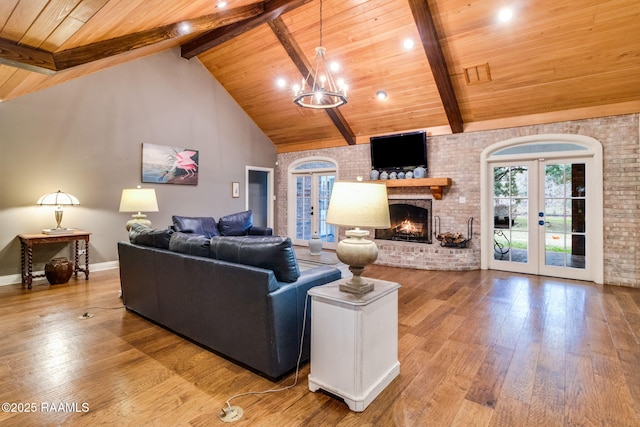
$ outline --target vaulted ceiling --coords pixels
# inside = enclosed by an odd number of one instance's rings
[[[200,61],[276,145],[279,152],[368,142],[370,136],[423,129],[434,135],[636,112],[640,112],[640,0],[322,0],[322,42],[329,60],[338,62],[349,87],[349,103],[335,110],[306,110],[292,104],[290,87],[308,67],[320,38],[320,0],[229,0],[224,8],[215,0],[1,0],[0,5],[0,100],[8,100],[87,74],[168,49],[179,48],[182,58]],[[498,11],[510,5],[514,17],[506,23],[497,19]],[[413,49],[402,48],[405,38],[415,41]],[[389,95],[383,102],[375,97],[380,89]],[[276,84],[279,78],[288,82],[284,89]]]

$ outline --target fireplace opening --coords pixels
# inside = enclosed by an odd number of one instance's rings
[[[427,207],[423,207],[405,203],[389,204],[390,222],[392,227],[385,229],[375,230],[375,239],[426,243],[432,243],[431,220],[431,210]]]

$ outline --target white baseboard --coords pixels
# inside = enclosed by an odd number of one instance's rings
[[[89,265],[89,271],[94,272],[115,269],[119,267],[118,261],[107,261],[109,262],[98,263]],[[0,286],[12,285],[16,284],[20,284],[22,279],[20,274],[0,276]],[[44,274],[43,270],[38,271],[33,271],[33,274]],[[78,273],[82,275],[82,272]]]

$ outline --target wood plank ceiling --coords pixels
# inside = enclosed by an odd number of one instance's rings
[[[495,0],[323,0],[322,40],[329,59],[340,63],[349,88],[349,102],[337,110],[304,110],[292,104],[290,86],[310,64],[320,37],[320,0],[231,0],[222,8],[216,0],[1,0],[0,5],[0,100],[5,101],[81,76],[168,49],[179,48],[183,58],[197,58],[263,130],[281,152],[367,142],[370,136],[422,129],[436,135],[640,111],[640,0],[514,0],[510,3],[514,16],[510,22],[501,22],[495,16],[507,2]],[[402,44],[407,37],[415,42],[414,49],[403,49]],[[385,90],[389,96],[384,102],[375,97],[377,90]],[[275,82],[283,78],[288,86],[282,89]]]

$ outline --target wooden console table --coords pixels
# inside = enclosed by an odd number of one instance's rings
[[[355,295],[339,291],[339,281],[312,288],[307,292],[311,297],[311,343],[310,372],[308,376],[308,384],[311,391],[322,389],[343,399],[350,409],[361,413],[399,373],[400,365],[398,358],[398,291],[400,287],[398,283],[368,278],[362,280],[374,283],[374,290],[364,295]]]
[[[33,248],[35,245],[65,242],[74,242],[74,274],[76,278],[79,272],[84,272],[86,280],[89,276],[89,244],[90,232],[79,230],[70,230],[69,233],[61,234],[20,234],[17,236],[21,244],[21,269],[22,285],[27,285],[28,289],[32,289],[32,284],[33,278],[44,277],[44,274],[38,274],[34,275],[32,271],[33,265]],[[79,267],[80,241],[84,241],[84,268]]]

